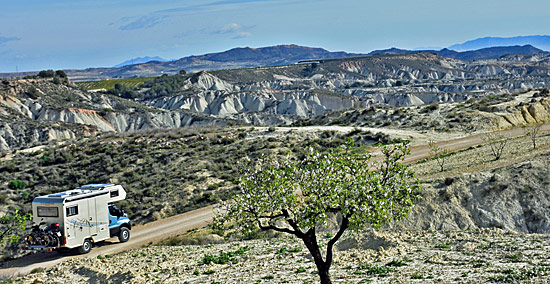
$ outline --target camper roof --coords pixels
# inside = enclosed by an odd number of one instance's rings
[[[65,191],[37,197],[33,201],[33,203],[63,203],[67,202],[95,196],[109,193],[112,190],[117,192],[117,196],[113,196],[111,193],[111,199],[117,199],[111,201],[117,201],[125,198],[125,191],[122,197],[116,198],[120,195],[118,192],[119,190],[124,191],[121,185],[107,184],[88,184],[76,188],[72,190]]]
[[[100,190],[106,187],[110,186],[114,186],[114,184],[86,184],[88,185],[83,185],[76,189],[81,189],[86,190],[84,189],[93,190]]]

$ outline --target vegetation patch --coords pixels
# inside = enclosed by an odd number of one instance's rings
[[[126,87],[132,89],[141,87],[145,82],[149,81],[154,80],[154,77],[141,77],[139,78],[118,79],[104,80],[96,81],[76,82],[77,86],[85,88],[88,90],[99,89],[104,89],[109,90],[114,89],[116,84],[118,84]]]

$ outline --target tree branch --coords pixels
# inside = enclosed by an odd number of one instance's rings
[[[285,214],[286,219],[285,219],[294,230],[295,233],[294,233],[297,237],[302,238],[304,234],[303,233],[299,228],[295,221],[290,218],[290,215],[287,209],[283,209],[282,212],[284,216]]]
[[[0,234],[0,241],[3,241],[5,236],[12,230],[8,228],[1,233],[3,234]]]
[[[301,234],[301,232],[295,231],[287,228],[283,228],[277,227],[273,225],[263,226],[258,220],[258,225],[261,230],[272,230],[276,231],[290,234],[295,235],[299,237],[299,234]]]
[[[260,219],[274,219],[282,217],[285,217],[285,215],[281,213],[282,214],[270,215],[259,215],[256,211],[248,209],[244,209],[243,212],[249,213],[254,215],[255,218]]]
[[[330,266],[332,262],[333,254],[333,248],[334,244],[338,241],[348,227],[349,223],[349,219],[347,217],[343,216],[342,218],[342,222],[340,226],[340,228],[336,235],[327,243],[326,256],[326,264]]]

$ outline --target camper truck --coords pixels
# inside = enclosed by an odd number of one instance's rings
[[[71,190],[37,197],[32,201],[33,221],[35,225],[25,239],[26,246],[22,249],[35,250],[44,250],[48,251],[78,248],[80,253],[87,253],[92,249],[92,244],[117,236],[122,243],[130,239],[131,222],[124,212],[116,207],[115,202],[125,199],[127,193],[121,185],[107,184],[88,184]]]

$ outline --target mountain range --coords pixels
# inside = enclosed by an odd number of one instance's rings
[[[490,59],[495,59],[505,55],[514,54],[530,55],[546,52],[531,45],[525,45],[521,46],[504,46],[484,48],[476,50],[459,52],[457,51],[445,48],[440,50],[409,50],[394,48],[383,50],[377,50],[373,51],[368,55],[383,54],[403,54],[423,52],[427,52],[435,54],[439,56],[456,59],[464,61],[468,61]]]
[[[182,69],[191,72],[231,69],[250,68],[287,65],[297,63],[304,60],[313,60],[358,57],[380,54],[409,53],[428,52],[444,57],[468,61],[486,59],[494,59],[509,54],[526,54],[530,55],[545,52],[530,45],[521,46],[499,47],[488,48],[474,51],[458,52],[449,49],[420,51],[394,49],[372,52],[368,54],[362,54],[342,52],[333,52],[320,48],[316,48],[294,45],[280,45],[260,48],[235,48],[223,52],[194,56],[185,57],[177,60],[164,62],[158,61],[150,61],[146,63],[130,65],[117,68],[91,68],[83,70],[66,70],[67,75],[74,81],[86,81],[119,78],[146,77],[159,76],[163,74],[178,74]]]
[[[320,48],[316,48],[294,45],[279,45],[259,48],[244,47],[231,49],[223,52],[206,54],[203,55],[184,57],[180,59],[166,62],[156,61],[150,61],[146,63],[130,65],[114,68],[90,68],[82,70],[64,70],[71,80],[78,81],[103,80],[103,79],[124,78],[159,76],[163,74],[175,74],[179,72],[183,69],[188,72],[192,72],[228,69],[249,68],[267,66],[272,66],[293,64],[301,60],[312,59],[320,59],[341,58],[364,55],[344,52],[333,52]]]
[[[504,46],[527,45],[531,45],[535,47],[546,51],[550,51],[550,35],[535,35],[533,36],[527,36],[505,37],[488,37],[480,38],[464,42],[465,43],[452,45],[447,49],[458,51],[463,51],[474,50],[491,47]]]
[[[503,38],[484,38],[471,41],[439,50],[408,50],[395,48],[373,51],[368,54],[342,52],[333,52],[320,48],[316,48],[294,45],[281,45],[256,48],[244,47],[234,48],[226,51],[186,57],[169,61],[159,57],[141,57],[132,59],[112,67],[64,70],[72,81],[85,81],[104,80],[120,78],[151,77],[166,74],[176,74],[183,70],[189,72],[262,67],[294,64],[304,60],[330,59],[337,58],[356,57],[379,54],[396,54],[426,52],[432,53],[440,56],[465,61],[495,59],[507,54],[524,54],[531,55],[545,52],[545,48],[550,50],[550,36],[524,36],[526,37]],[[38,72],[26,72],[22,73],[0,73],[0,77],[19,77],[36,74]],[[475,50],[468,50],[476,47],[483,47]],[[518,45],[514,43],[521,43],[524,45]]]

